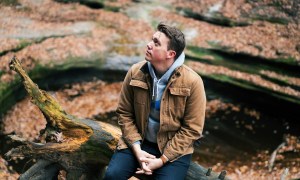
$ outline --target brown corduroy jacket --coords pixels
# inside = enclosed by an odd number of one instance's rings
[[[199,75],[185,65],[183,65],[174,70],[164,91],[162,96],[160,110],[160,128],[157,137],[157,142],[160,152],[166,156],[171,162],[184,155],[193,153],[194,149],[193,145],[195,140],[200,139],[203,130],[205,117],[206,99],[203,82]],[[119,103],[117,110],[118,118],[118,122],[122,131],[122,136],[119,141],[117,148],[118,150],[127,148],[137,141],[143,141],[144,139],[147,127],[150,110],[152,82],[146,61],[142,61],[132,66],[128,72],[123,83]]]

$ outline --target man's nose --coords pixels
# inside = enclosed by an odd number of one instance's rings
[[[152,48],[151,42],[150,41],[147,45],[147,47],[150,51]]]

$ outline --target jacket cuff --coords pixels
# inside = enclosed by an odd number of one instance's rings
[[[139,144],[140,146],[141,142],[139,139],[138,141],[136,141],[132,144],[130,145]]]
[[[166,149],[165,150],[163,153],[168,159],[170,162],[173,162],[176,158],[180,156],[179,154],[175,153],[174,153],[169,149],[168,148]]]
[[[131,146],[132,144],[138,141],[142,141],[142,137],[138,134],[134,134],[136,135],[127,136],[129,137],[124,137],[124,138],[128,144],[129,145]]]

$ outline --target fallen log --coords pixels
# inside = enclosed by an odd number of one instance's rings
[[[12,149],[6,153],[6,158],[21,157],[29,157],[37,159],[36,163],[32,165],[29,169],[20,176],[20,180],[25,179],[51,179],[59,174],[59,170],[65,170],[67,174],[67,179],[101,179],[105,171],[105,167],[108,163],[116,147],[118,140],[121,136],[121,132],[119,128],[107,123],[86,119],[80,119],[65,112],[56,100],[46,92],[39,89],[37,85],[32,81],[22,67],[20,61],[14,56],[10,63],[10,68],[15,71],[21,76],[25,89],[32,98],[32,102],[39,107],[46,119],[47,123],[46,127],[41,131],[40,136],[44,143],[30,142],[14,135],[9,137],[13,140],[23,144]],[[189,169],[186,179],[201,179],[205,180],[220,179],[225,179],[226,171],[223,171],[219,174],[212,171],[192,162]]]

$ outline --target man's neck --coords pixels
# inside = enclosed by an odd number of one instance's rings
[[[160,79],[168,70],[172,65],[174,62],[174,60],[169,60],[168,62],[167,60],[165,64],[152,64],[152,65],[154,68],[155,73],[158,79]]]
[[[154,68],[153,67],[156,77],[159,79],[164,75],[167,70],[163,72],[159,71],[158,71]]]

